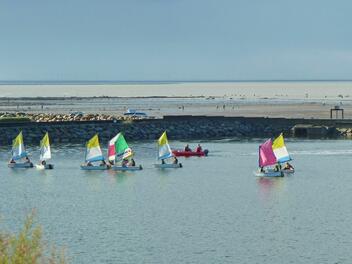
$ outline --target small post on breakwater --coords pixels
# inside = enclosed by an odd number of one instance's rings
[[[333,112],[335,112],[335,118],[338,119],[338,113],[341,112],[341,116],[343,120],[344,118],[344,109],[339,106],[340,105],[335,105],[333,109],[332,107],[330,110],[330,119],[334,118],[333,117]]]

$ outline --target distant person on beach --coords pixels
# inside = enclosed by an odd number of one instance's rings
[[[184,151],[188,152],[192,151],[189,146],[189,144],[187,144],[184,149]]]

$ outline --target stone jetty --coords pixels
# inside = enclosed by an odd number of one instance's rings
[[[286,136],[309,137],[325,137],[348,136],[352,129],[352,121],[344,120],[340,122],[335,120],[317,119],[293,119],[279,118],[245,117],[203,116],[167,116],[157,119],[137,119],[114,116],[102,115],[75,116],[42,114],[32,115],[22,115],[18,114],[12,117],[3,115],[4,123],[0,116],[0,145],[10,145],[13,138],[22,130],[26,144],[38,144],[44,133],[49,132],[52,143],[78,143],[83,144],[97,132],[102,142],[106,142],[118,132],[123,132],[128,140],[156,140],[164,130],[167,130],[170,140],[197,140],[231,138],[264,138],[276,136],[283,131]]]

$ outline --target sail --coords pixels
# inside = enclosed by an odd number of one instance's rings
[[[117,135],[117,139],[115,143],[116,155],[116,159],[119,160],[125,159],[130,157],[134,154],[133,153],[131,149],[128,145],[122,133],[120,133]]]
[[[115,144],[119,135],[118,133],[117,135],[110,140],[108,146],[108,160],[111,161],[115,161],[116,153]]]
[[[259,166],[261,167],[273,165],[277,163],[277,160],[274,154],[272,147],[272,140],[270,139],[259,146]]]
[[[42,161],[51,159],[51,152],[49,138],[48,133],[46,133],[43,138],[40,142],[40,160]]]
[[[27,154],[25,150],[23,138],[22,134],[22,130],[18,135],[13,141],[12,146],[12,157],[15,161],[16,160],[23,158],[27,156]]]
[[[159,150],[158,155],[158,159],[164,159],[169,158],[173,156],[170,146],[169,147],[167,136],[166,131],[165,131],[158,140],[158,144]]]
[[[283,163],[291,160],[291,158],[287,150],[284,142],[284,138],[282,133],[273,141],[272,148],[275,155],[275,156],[279,163]]]
[[[99,161],[104,160],[100,146],[99,141],[98,135],[97,134],[91,138],[87,143],[86,148],[86,161],[88,162]]]

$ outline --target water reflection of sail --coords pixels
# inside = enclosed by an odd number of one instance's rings
[[[270,197],[274,197],[281,193],[281,192],[283,189],[283,185],[284,183],[283,178],[273,178],[261,177],[257,179],[257,181],[259,188],[259,193],[260,199],[267,200],[272,198]]]

